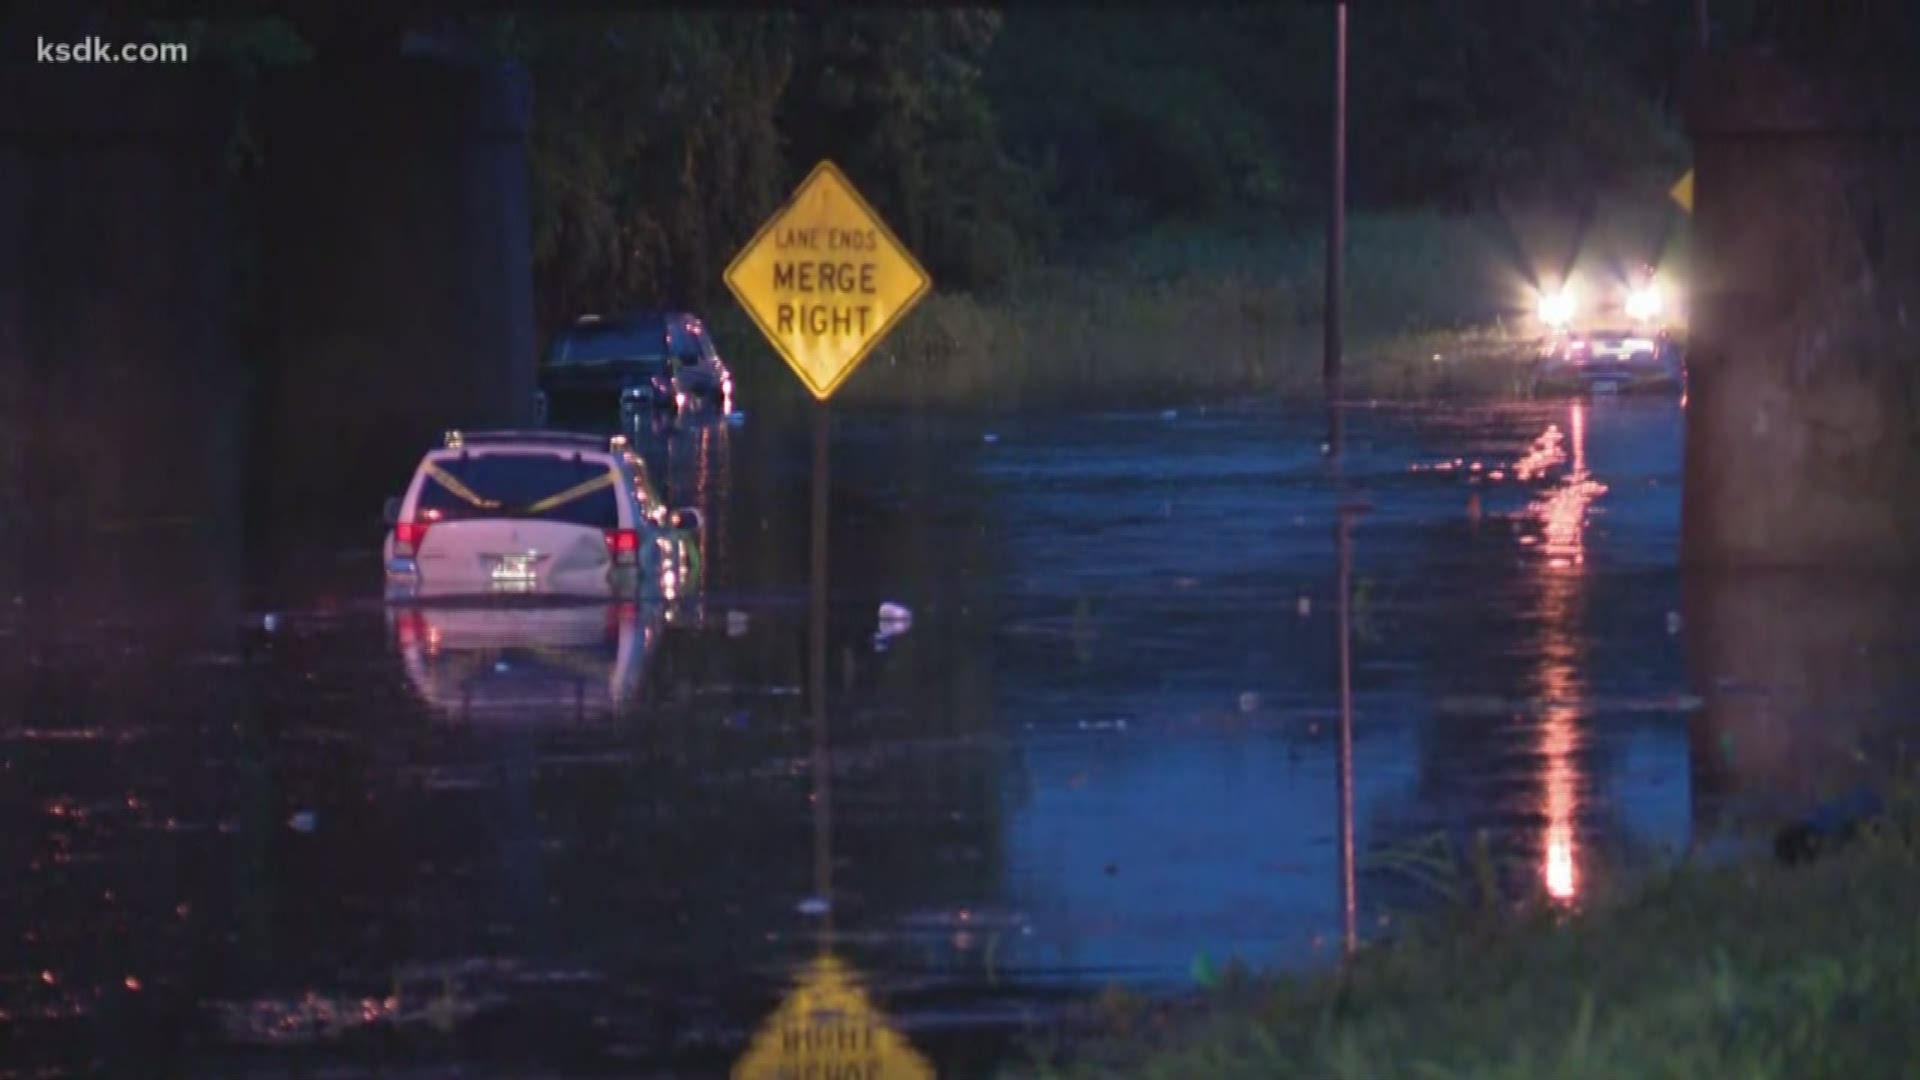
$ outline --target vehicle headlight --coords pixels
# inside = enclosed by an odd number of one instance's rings
[[[1568,283],[1553,289],[1541,291],[1538,302],[1538,314],[1541,321],[1551,327],[1560,328],[1571,322],[1577,308],[1577,297],[1572,285]]]
[[[1664,308],[1664,295],[1657,283],[1650,282],[1630,290],[1626,303],[1626,311],[1630,318],[1643,322],[1650,321],[1660,316]]]

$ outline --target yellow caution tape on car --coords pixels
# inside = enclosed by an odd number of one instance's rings
[[[606,487],[611,487],[615,482],[615,474],[609,471],[566,490],[528,505],[523,512],[530,514],[537,514],[546,512],[566,503]]]
[[[432,462],[426,462],[425,471],[444,488],[460,498],[479,508],[488,509],[496,509],[501,505],[498,501],[485,499],[474,492],[456,477]]]

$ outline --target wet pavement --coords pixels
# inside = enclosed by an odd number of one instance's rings
[[[0,1075],[448,1075],[715,1075],[812,1054],[918,1055],[945,1076],[979,1075],[1021,1027],[1108,983],[1175,992],[1230,962],[1300,968],[1332,960],[1349,916],[1363,939],[1470,882],[1440,865],[1485,837],[1508,891],[1577,904],[1615,867],[1738,843],[1743,829],[1899,762],[1916,687],[1910,593],[1881,582],[1769,575],[1684,581],[1677,563],[1683,409],[1667,398],[1377,409],[1352,410],[1340,476],[1321,457],[1319,417],[1251,408],[999,420],[849,417],[834,428],[825,726],[808,701],[809,447],[806,431],[708,422],[643,446],[676,503],[705,511],[707,588],[679,603],[389,612],[379,600],[376,517],[363,540],[252,554],[230,537],[208,548],[170,525],[111,522],[84,535],[17,540],[0,591]],[[882,1009],[895,1034],[800,1035],[775,1012],[797,977],[818,1000]],[[1341,760],[1338,522],[1349,515],[1351,759]],[[1343,889],[1340,780],[1351,775],[1353,889]]]

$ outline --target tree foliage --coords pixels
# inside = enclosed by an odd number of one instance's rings
[[[744,238],[776,203],[785,163],[774,112],[792,73],[791,16],[769,11],[679,12],[653,11],[594,15],[559,13],[511,17],[489,28],[495,48],[526,63],[534,79],[534,130],[531,151],[537,303],[546,326],[582,311],[616,309],[634,303],[692,304],[709,296],[730,246]]]
[[[1029,264],[1173,222],[1317,214],[1324,201],[1330,107],[1331,21],[1329,5],[1228,5],[1179,12],[1039,6],[1010,9],[667,10],[588,13],[529,11],[482,20],[480,37],[528,66],[537,91],[533,165],[538,293],[545,325],[577,312],[644,303],[713,303],[726,261],[817,159],[837,160],[948,290],[994,289]],[[1636,175],[1676,168],[1686,152],[1673,117],[1673,78],[1688,45],[1690,5],[1639,0],[1428,0],[1422,3],[1351,5],[1350,78],[1351,193],[1357,205],[1456,207],[1528,192],[1579,201]]]
[[[542,320],[547,326],[574,313],[643,303],[699,305],[716,299],[725,263],[816,160],[837,160],[937,276],[962,287],[993,284],[1011,272],[1024,251],[1018,231],[1037,220],[1038,201],[1026,197],[1022,171],[1002,149],[990,104],[978,87],[981,61],[999,24],[990,12],[942,9],[807,16],[787,12],[735,10],[528,14],[490,21],[483,30],[491,47],[526,64],[536,86],[533,160],[535,256]]]

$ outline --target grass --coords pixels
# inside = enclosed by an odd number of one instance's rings
[[[1909,1075],[1920,1053],[1920,925],[1920,845],[1911,829],[1886,830],[1810,865],[1788,869],[1763,860],[1716,868],[1684,867],[1663,871],[1618,894],[1594,898],[1575,916],[1536,906],[1520,915],[1465,910],[1424,923],[1402,940],[1363,950],[1347,970],[1306,978],[1240,979],[1204,998],[1169,1006],[1110,992],[1058,1051],[1012,1074],[1044,1078],[1309,1077],[1562,1080],[1608,1077],[1811,1078]]]
[[[995,297],[936,291],[901,323],[835,397],[851,407],[1006,409],[1084,404],[1156,405],[1246,395],[1308,400],[1321,393],[1324,237],[1317,226],[1251,222],[1164,228],[1061,265],[1035,269]],[[1350,397],[1425,398],[1458,394],[1515,395],[1528,385],[1530,301],[1524,264],[1555,243],[1518,240],[1552,232],[1531,217],[1359,214],[1350,221],[1347,261],[1345,382]],[[731,308],[713,321],[750,391],[792,381],[745,318]],[[1651,228],[1645,208],[1610,212],[1609,234],[1638,235]],[[1596,247],[1591,229],[1582,249]]]

